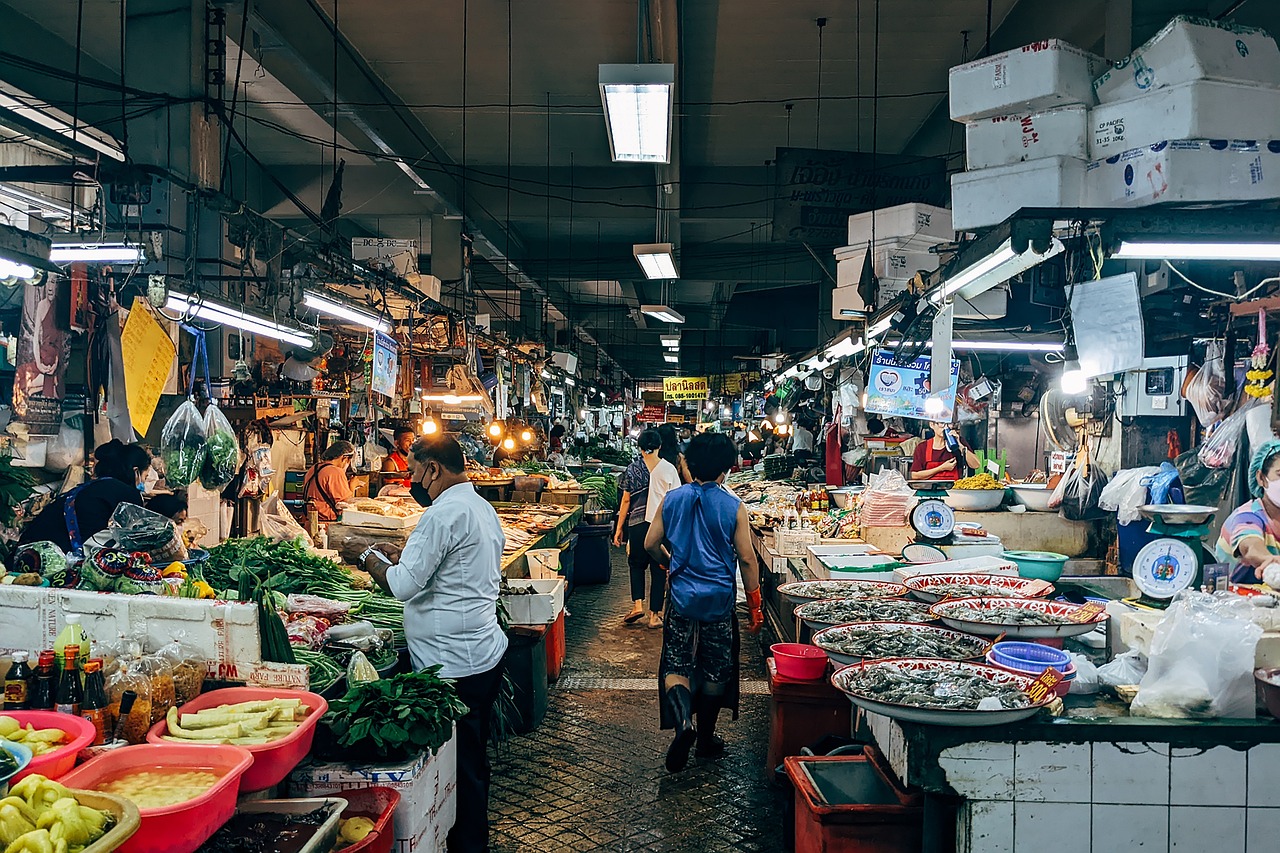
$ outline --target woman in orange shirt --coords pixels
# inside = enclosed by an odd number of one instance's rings
[[[304,500],[316,509],[318,519],[323,522],[337,521],[342,508],[353,500],[354,494],[349,482],[349,471],[355,452],[354,446],[348,441],[337,441],[322,453],[321,460],[309,471],[304,480]]]

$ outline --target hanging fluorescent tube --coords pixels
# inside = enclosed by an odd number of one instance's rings
[[[0,280],[11,279],[32,279],[36,274],[35,268],[29,265],[13,261],[0,256]]]
[[[678,278],[678,272],[675,261],[673,243],[654,243],[652,244],[633,244],[633,254],[648,279],[653,280]]]
[[[569,387],[576,387],[576,381],[571,377],[566,376],[564,382]]]
[[[1006,239],[993,253],[947,277],[940,288],[931,293],[929,299],[933,304],[938,304],[956,295],[967,299],[971,299],[1064,251],[1064,245],[1056,237],[1051,239],[1048,250],[1041,255],[1029,247],[1025,252],[1019,253],[1012,248],[1012,239]]]
[[[29,213],[34,210],[41,219],[59,221],[70,219],[69,203],[58,204],[53,200],[44,196],[23,190],[17,187],[0,184],[0,198],[7,198],[19,203],[25,211]]]
[[[664,360],[668,363],[679,363],[679,358],[678,354],[670,352],[666,352],[664,355]]]
[[[598,78],[612,160],[619,162],[669,163],[674,95],[674,64],[601,64]]]
[[[1065,346],[1063,343],[1049,342],[1009,341],[970,341],[952,340],[952,349],[956,351],[991,352],[1062,352]],[[932,348],[932,340],[928,343]]]
[[[1280,243],[1199,242],[1183,241],[1135,241],[1121,241],[1120,248],[1111,255],[1115,259],[1152,259],[1246,261],[1280,261]]]
[[[469,402],[479,402],[484,399],[481,395],[473,394],[460,395],[452,394],[423,394],[422,400],[429,402],[439,402],[448,405],[457,405]]]
[[[869,343],[874,338],[888,331],[892,325],[892,317],[885,317],[873,325],[867,330],[866,339]]]
[[[391,331],[390,324],[383,318],[320,294],[310,291],[304,291],[304,305],[319,312],[387,334]]]
[[[685,321],[685,317],[668,306],[664,305],[641,305],[641,312],[659,321],[674,324],[683,324]]]
[[[310,349],[314,344],[314,340],[309,334],[242,311],[205,299],[170,291],[164,309],[189,317],[193,317],[260,335]]]
[[[662,345],[667,348],[678,349],[681,342],[681,337],[678,335],[661,335],[660,338]]]
[[[122,148],[112,137],[92,127],[78,123],[72,116],[7,83],[0,83],[0,108],[6,109],[23,119],[40,126],[70,140],[74,138],[76,142],[120,162],[125,160]]]
[[[144,261],[144,254],[141,246],[126,244],[55,244],[51,246],[50,260],[55,263],[82,262],[111,263],[129,263],[136,264]]]

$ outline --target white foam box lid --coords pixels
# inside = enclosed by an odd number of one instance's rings
[[[1095,80],[1094,89],[1099,103],[1104,104],[1127,100],[1161,88],[1201,80],[1261,84],[1275,86],[1280,85],[1280,49],[1272,36],[1265,30],[1197,17],[1181,15],[1174,18],[1152,38]]]
[[[824,558],[832,558],[846,556],[864,556],[879,553],[879,549],[872,545],[864,543],[847,542],[849,543],[811,545],[807,547],[806,563],[810,570],[816,570],[821,565]]]
[[[1045,111],[997,116],[966,122],[966,169],[981,169],[1052,156],[1065,156],[1083,159],[1088,158],[1088,109],[1082,105],[1073,105]]]
[[[909,246],[925,249],[940,242],[948,242],[954,239],[951,212],[945,208],[921,203],[908,203],[852,215],[848,219],[848,245],[853,246],[864,246],[872,242],[873,223],[876,245],[891,244],[899,248]]]
[[[1107,65],[1104,59],[1063,41],[1052,39],[1038,42],[951,68],[949,72],[949,93],[950,117],[956,121],[968,122],[987,117],[1037,111],[1075,104],[1094,105],[1093,81]]]
[[[1191,203],[1231,202],[1280,198],[1280,140],[1257,142],[1250,140],[1200,140],[1169,141],[1127,151],[1089,164],[1086,177],[1089,205],[1100,207],[1137,207],[1166,202]]]
[[[1096,107],[1090,114],[1090,157],[1095,160],[1104,159],[1124,151],[1157,143],[1164,140],[1215,138],[1238,139],[1268,139],[1276,136],[1280,126],[1280,89],[1211,81],[1198,81],[1164,88],[1131,100]]]
[[[997,225],[1022,208],[1080,207],[1084,204],[1086,160],[1058,156],[986,169],[963,172],[951,175],[951,185],[953,220],[958,230],[973,230]]]
[[[291,772],[287,780],[288,791],[293,796],[318,796],[374,786],[388,787],[397,790],[401,797],[393,818],[393,829],[396,839],[396,849],[404,853],[409,853],[428,831],[434,829],[435,815],[451,814],[456,797],[457,757],[457,741],[455,735],[433,755],[424,754],[408,761],[383,764],[304,763]],[[454,823],[450,817],[446,830]]]
[[[511,624],[522,625],[549,624],[556,621],[564,606],[564,595],[566,583],[564,579],[510,579],[506,582],[512,587],[531,587],[538,591],[531,595],[501,595]]]
[[[895,569],[895,580],[902,581],[914,576],[925,574],[974,573],[1014,576],[1018,575],[1016,563],[999,556],[984,555],[954,559],[930,564],[918,564]]]

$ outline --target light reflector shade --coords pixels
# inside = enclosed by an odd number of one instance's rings
[[[641,305],[641,312],[661,322],[676,324],[683,324],[685,321],[685,317],[668,306],[664,305]]]
[[[612,160],[620,162],[669,163],[670,159],[674,80],[674,64],[605,64],[599,66],[599,84]]]
[[[383,318],[327,296],[307,290],[304,294],[304,305],[316,311],[328,315],[387,334],[390,330],[390,324]]]
[[[213,301],[170,291],[164,309],[180,314],[227,326],[307,348],[313,347],[314,341],[309,334]]]
[[[678,277],[678,273],[673,252],[673,243],[655,243],[651,244],[633,244],[633,254],[641,267],[646,277],[651,280],[664,279],[674,279]]]

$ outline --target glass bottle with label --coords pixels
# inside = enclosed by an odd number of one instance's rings
[[[29,708],[29,694],[32,671],[28,663],[28,653],[19,651],[13,654],[12,661],[4,680],[4,699],[3,704],[4,710],[25,710]]]
[[[58,712],[80,715],[83,701],[83,689],[76,665],[76,658],[72,653],[64,656],[64,665],[61,678],[58,685],[57,698],[53,709]]]
[[[106,742],[107,708],[109,703],[106,691],[104,674],[102,670],[103,660],[94,658],[87,661],[84,668],[84,686],[81,704],[80,715],[93,724],[95,729],[94,745],[100,745]]]
[[[40,652],[35,673],[29,695],[29,707],[34,710],[53,710],[56,700],[57,682],[55,668],[55,652],[51,649]]]

